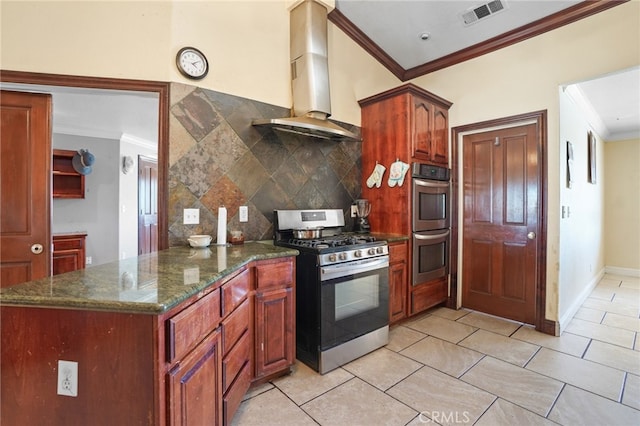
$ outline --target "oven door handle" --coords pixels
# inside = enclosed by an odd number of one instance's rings
[[[425,240],[432,240],[442,238],[448,236],[450,232],[451,231],[447,230],[445,232],[437,234],[432,234],[426,235],[415,233],[414,232],[414,236],[416,239]]]
[[[417,179],[414,178],[414,181],[417,185],[427,187],[444,188],[448,188],[450,183],[446,182],[434,181],[428,181]]]
[[[366,272],[388,267],[389,263],[388,256],[383,256],[379,258],[354,262],[348,262],[341,264],[321,267],[321,281],[342,277],[343,276]]]

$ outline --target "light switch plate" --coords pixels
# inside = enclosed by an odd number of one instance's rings
[[[248,206],[240,206],[239,209],[239,222],[248,222]]]

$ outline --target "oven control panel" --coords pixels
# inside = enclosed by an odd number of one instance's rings
[[[386,244],[370,247],[366,247],[350,249],[320,255],[320,265],[324,266],[327,265],[376,257],[388,255],[388,247]]]

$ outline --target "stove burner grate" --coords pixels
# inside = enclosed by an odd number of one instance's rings
[[[341,235],[339,236],[335,236],[318,239],[297,239],[293,238],[288,240],[288,243],[295,246],[321,249],[331,247],[344,247],[367,243],[376,241],[375,237],[371,236],[364,236],[360,235],[356,236],[352,235]]]

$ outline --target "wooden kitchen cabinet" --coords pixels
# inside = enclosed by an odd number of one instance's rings
[[[168,391],[167,402],[170,425],[207,424],[222,425],[222,360],[219,324],[221,311],[219,290],[214,290],[166,321],[167,339],[167,360],[170,364],[167,376]]]
[[[406,317],[407,313],[407,242],[401,242],[399,243],[389,243],[389,315],[390,323],[392,324]]]
[[[195,424],[202,425],[221,425],[223,411],[221,405],[222,396],[220,336],[220,332],[216,329],[211,333],[200,343],[168,373],[168,394],[169,424],[187,426]]]
[[[80,174],[73,169],[72,160],[77,151],[54,149],[52,161],[52,175],[53,179],[52,186],[52,196],[55,198],[85,198],[85,176]]]
[[[388,181],[391,165],[398,159],[410,165],[415,162],[448,167],[449,155],[448,124],[448,111],[452,103],[412,84],[405,85],[359,101],[361,107],[362,145],[362,197],[370,200],[372,208],[368,219],[374,232],[388,233],[412,236],[412,206],[413,202],[411,168],[407,172],[402,185],[389,186]],[[420,312],[447,299],[447,284],[441,281],[412,284],[413,266],[413,244],[408,244],[406,251],[404,297],[400,296],[402,286],[395,283],[402,281],[402,267],[400,263],[390,264],[390,317],[392,322]],[[386,167],[381,185],[370,187],[365,183],[378,163]]]
[[[412,158],[421,162],[447,167],[449,158],[448,151],[448,111],[449,106],[445,106],[419,94],[412,95],[413,107],[412,114],[408,115],[414,119],[408,124],[412,135],[411,140],[412,154]]]
[[[266,378],[288,370],[295,360],[295,299],[293,286],[295,274],[295,264],[291,258],[288,262],[261,261],[256,265],[255,317],[255,371],[256,379]]]
[[[85,267],[86,252],[85,247],[87,233],[75,233],[71,234],[57,234],[52,236],[53,245],[52,256],[52,273],[54,275],[86,268]]]
[[[251,299],[249,295],[252,285],[253,269],[245,269],[223,284],[221,288],[221,299],[222,303],[221,310],[223,319],[221,325],[223,358],[222,363],[222,393],[223,397],[222,408],[223,424],[230,424],[232,418],[250,385],[252,376],[251,350],[253,346],[253,339],[251,323]]]

